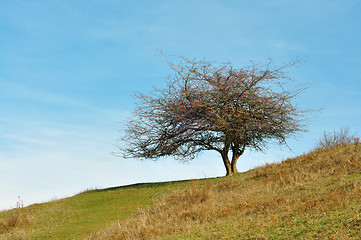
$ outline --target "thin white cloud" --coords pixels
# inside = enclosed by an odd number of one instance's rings
[[[71,98],[64,95],[53,93],[49,91],[45,91],[33,88],[23,84],[20,84],[7,81],[2,81],[2,85],[3,91],[8,97],[25,100],[37,101],[47,103],[54,103],[72,105],[80,106],[90,108],[94,108],[89,105]]]
[[[39,132],[42,135],[49,137],[63,137],[71,135],[73,135],[76,133],[73,131],[63,130],[57,129],[43,128],[45,129],[40,129]]]
[[[120,116],[129,114],[127,110],[110,109],[90,104],[85,101],[81,101],[74,98],[66,95],[38,89],[33,88],[27,85],[22,84],[14,83],[7,81],[1,80],[1,85],[2,89],[0,91],[3,95],[8,97],[8,99],[19,99],[23,101],[34,101],[39,102],[45,104],[51,104],[66,105],[73,108],[76,107],[88,110],[101,115],[106,116]],[[11,105],[11,101],[7,100],[7,104]]]
[[[37,145],[48,146],[54,145],[57,142],[53,141],[50,141],[45,139],[37,138],[32,138],[24,137],[19,135],[13,134],[5,134],[3,138],[13,140],[20,143],[28,143]]]

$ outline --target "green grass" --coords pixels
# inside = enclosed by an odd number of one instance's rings
[[[10,239],[15,236],[16,231],[20,232],[19,238],[30,239],[81,239],[87,236],[94,231],[98,231],[106,227],[110,223],[114,221],[123,219],[133,214],[143,207],[150,204],[161,195],[183,186],[185,182],[168,182],[170,183],[147,184],[143,184],[100,190],[89,191],[72,197],[40,204],[35,204],[23,209],[23,214],[28,217],[29,223],[6,230],[0,228],[0,239],[5,236]],[[14,214],[21,213],[20,208],[8,211],[0,212],[0,222],[6,223]]]
[[[361,233],[361,145],[351,144],[329,149],[319,149],[295,158],[289,159],[278,164],[270,164],[242,173],[230,177],[176,182],[144,184],[86,192],[73,197],[35,205],[22,209],[0,212],[0,239],[170,239],[327,239],[360,239]]]

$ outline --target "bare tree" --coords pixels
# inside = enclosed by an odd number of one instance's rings
[[[167,60],[172,69],[174,74],[168,77],[167,86],[163,89],[156,89],[149,95],[137,94],[137,106],[134,111],[134,117],[127,122],[126,134],[123,140],[128,144],[121,149],[124,157],[132,157],[144,159],[156,159],[166,156],[174,156],[177,160],[186,161],[194,159],[197,154],[205,150],[214,150],[220,153],[226,170],[226,175],[231,175],[238,172],[236,165],[237,161],[247,148],[258,151],[263,151],[270,140],[275,140],[280,144],[286,144],[286,138],[293,136],[300,131],[304,131],[303,119],[305,111],[300,111],[292,101],[304,88],[288,90],[284,87],[291,80],[283,70],[300,62],[294,61],[278,67],[270,61],[265,65],[258,65],[254,64],[240,69],[234,68],[231,63],[216,64],[212,62],[192,60],[182,58],[181,64],[174,64]]]
[[[349,127],[341,127],[338,131],[334,130],[333,133],[324,131],[323,135],[320,140],[317,146],[317,148],[330,148],[349,144],[354,143],[357,145],[358,140],[359,141],[356,137],[356,133],[350,135],[350,131]]]

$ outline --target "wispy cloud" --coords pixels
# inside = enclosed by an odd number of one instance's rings
[[[71,98],[63,94],[55,93],[39,89],[33,88],[28,85],[16,83],[11,82],[2,80],[2,92],[6,95],[11,98],[26,100],[31,101],[36,101],[46,103],[53,103],[71,105],[79,106],[94,109],[94,107],[77,100]]]
[[[28,85],[16,83],[5,81],[0,79],[1,83],[1,87],[0,92],[2,96],[0,98],[6,99],[1,103],[4,105],[8,104],[10,108],[12,103],[9,99],[14,99],[24,101],[28,103],[36,102],[38,107],[42,106],[41,104],[47,105],[51,104],[69,106],[69,113],[71,112],[70,108],[79,108],[87,110],[101,114],[105,114],[105,116],[111,114],[115,114],[119,116],[119,113],[126,114],[127,111],[114,109],[105,108],[104,106],[98,106],[91,104],[86,100],[79,100],[75,98],[64,93],[63,94],[58,92],[56,93],[49,90],[44,90],[32,87]]]
[[[19,135],[11,134],[5,134],[4,136],[5,140],[7,139],[20,143],[27,143],[44,146],[50,146],[55,144],[57,142],[46,139],[38,138],[32,138],[24,137]]]

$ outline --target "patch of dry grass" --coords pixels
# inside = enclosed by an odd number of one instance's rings
[[[361,145],[356,143],[324,149],[318,149],[298,157],[286,160],[278,164],[270,164],[230,177],[189,181],[187,182],[147,184],[120,188],[92,191],[69,198],[23,208],[19,207],[10,211],[0,212],[0,239],[93,239],[270,239],[357,239],[361,234]]]
[[[24,209],[23,202],[19,196],[19,200],[17,203],[17,207],[11,211],[11,213],[8,218],[0,220],[0,239],[12,239],[16,240],[25,239],[25,232],[23,231],[18,231],[19,227],[24,229],[29,228],[32,224],[32,217],[28,213],[24,213]]]
[[[279,164],[270,164],[236,176],[213,180],[199,181],[193,181],[189,187],[174,192],[161,198],[149,208],[139,210],[137,214],[122,221],[116,222],[103,231],[94,233],[88,238],[93,239],[159,239],[176,237],[187,239],[229,239],[242,238],[265,239],[272,235],[277,237],[292,238],[304,237],[311,239],[318,236],[322,236],[326,238],[344,238],[360,236],[361,208],[354,207],[360,205],[361,193],[361,146],[352,144],[333,148],[319,149],[295,158],[286,160]],[[355,208],[353,212],[345,213],[350,208]],[[256,235],[253,229],[260,229]],[[225,228],[232,228],[229,230],[220,230]],[[325,219],[331,221],[325,223]]]

